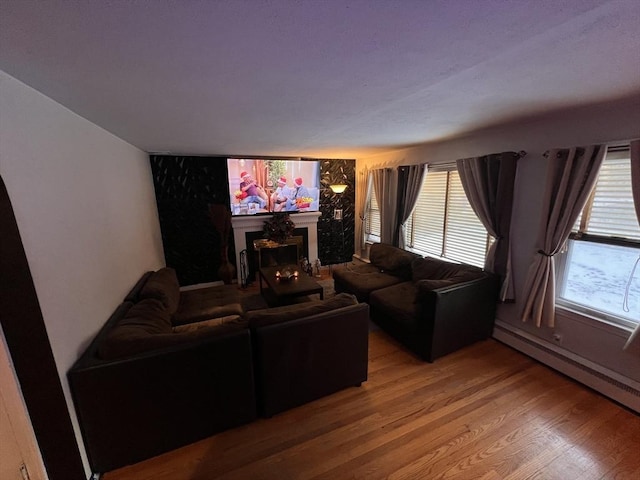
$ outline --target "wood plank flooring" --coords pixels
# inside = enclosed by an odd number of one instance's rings
[[[440,359],[432,364],[421,362],[380,331],[370,333],[369,380],[360,387],[350,388],[293,410],[234,429],[158,457],[104,475],[103,480],[229,480],[410,479],[555,480],[640,479],[640,417],[596,393],[494,340],[485,341]]]

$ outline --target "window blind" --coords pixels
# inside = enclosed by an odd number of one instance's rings
[[[457,171],[450,172],[448,202],[444,249],[444,257],[483,268],[487,247],[488,235],[484,227],[469,204]]]
[[[407,244],[419,252],[444,257],[449,259],[482,267],[486,256],[488,236],[484,227],[471,208],[456,170],[444,171],[428,171],[410,221],[406,224]]]
[[[629,150],[619,152],[608,152],[606,158],[601,167],[594,190],[583,210],[580,214],[574,226],[573,231],[606,237],[615,237],[634,240],[640,240],[640,231],[633,201],[631,182],[631,168]]]
[[[419,251],[442,257],[443,251],[443,245],[445,218],[446,190],[448,172],[428,172],[423,183],[421,191],[412,215],[412,222],[408,222],[407,229],[408,245]]]
[[[380,213],[374,189],[372,187],[371,192],[371,196],[369,204],[369,210],[367,215],[366,226],[366,233],[373,235],[380,236],[381,232]]]

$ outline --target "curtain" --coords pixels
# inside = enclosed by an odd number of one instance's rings
[[[485,262],[485,269],[500,275],[502,283],[500,294],[500,301],[511,301],[515,300],[513,279],[511,269],[511,258],[510,229],[517,161],[525,153],[504,152],[482,157],[463,159],[457,161],[457,169],[466,195],[472,208],[488,232],[495,240],[489,249]]]
[[[598,172],[606,152],[606,145],[595,145],[590,147],[553,150],[549,153],[549,161],[545,192],[543,199],[542,215],[537,240],[538,250],[529,269],[524,288],[527,296],[522,313],[522,321],[533,320],[538,327],[544,322],[550,327],[554,327],[555,315],[555,268],[554,255],[560,252],[570,233],[595,184]]]
[[[631,142],[630,150],[631,172],[631,179],[633,196],[635,208],[639,223],[640,223],[640,140]],[[626,351],[633,352],[638,355],[640,355],[640,323],[632,333],[623,348]]]
[[[394,168],[383,168],[381,169],[376,169],[372,171],[373,181],[373,185],[380,212],[381,232],[381,243],[393,244],[395,235],[397,221],[396,214],[397,185]]]
[[[359,221],[355,224],[356,251],[361,257],[366,249],[365,242],[366,238],[365,231],[366,220],[370,201],[369,202],[371,191],[371,179],[367,166],[364,169],[360,171],[357,178],[356,191],[356,213],[358,216]]]
[[[253,172],[254,178],[257,184],[261,186],[266,189],[267,187],[267,168],[264,160],[256,160],[254,165],[255,167],[255,172]]]
[[[394,245],[404,249],[405,247],[405,225],[411,214],[414,208],[420,193],[425,176],[426,168],[426,164],[420,164],[418,165],[402,166],[398,167],[398,204],[397,208],[398,214],[398,222]]]

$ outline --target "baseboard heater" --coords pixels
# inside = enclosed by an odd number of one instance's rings
[[[538,338],[501,321],[496,320],[493,335],[495,339],[523,353],[548,366],[589,387],[634,411],[640,414],[640,384],[617,373]]]

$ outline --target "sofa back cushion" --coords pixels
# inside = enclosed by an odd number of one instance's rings
[[[371,263],[382,271],[395,276],[411,278],[411,264],[414,259],[419,258],[416,254],[388,244],[380,243],[374,243],[371,247],[369,256]]]
[[[355,296],[347,293],[340,293],[330,299],[324,300],[320,300],[285,306],[251,311],[246,313],[245,318],[248,322],[251,329],[257,328],[302,318],[357,304],[358,302]]]
[[[155,299],[161,302],[166,308],[170,315],[174,314],[178,308],[180,297],[179,285],[175,270],[171,268],[165,267],[151,274],[140,292],[139,296],[140,300],[147,299]]]
[[[149,350],[153,335],[172,334],[172,326],[169,314],[162,302],[156,299],[143,299],[131,307],[117,325],[113,327],[99,347],[98,353],[101,358],[105,359],[118,358],[127,354]]]
[[[110,360],[119,359],[159,349],[181,345],[221,336],[240,330],[246,330],[248,324],[242,318],[236,315],[178,327],[172,327],[171,316],[162,303],[156,299],[144,299],[131,307],[119,323],[112,328],[98,347],[98,356],[103,360]]]
[[[448,280],[455,279],[454,283],[458,283],[483,276],[483,271],[477,267],[461,264],[457,264],[434,258],[426,258],[418,258],[413,261],[411,266],[412,272],[412,281],[417,282],[423,280]]]
[[[486,276],[483,272],[479,271],[477,272],[470,271],[466,272],[461,272],[448,278],[442,279],[425,279],[415,282],[419,289],[419,291],[425,291],[434,290],[451,286],[477,279]]]

